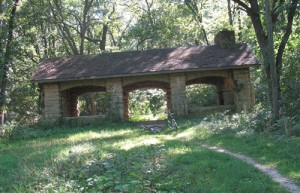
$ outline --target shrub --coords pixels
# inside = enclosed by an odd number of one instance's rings
[[[249,134],[253,132],[267,132],[272,129],[271,118],[271,114],[269,110],[262,106],[262,104],[258,104],[254,106],[252,111],[248,112],[244,111],[239,113],[234,113],[230,111],[221,112],[210,115],[206,117],[202,120],[200,124],[201,124],[205,127],[209,128],[211,132],[218,133],[228,133],[245,134]]]

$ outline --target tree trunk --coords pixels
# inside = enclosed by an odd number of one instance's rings
[[[274,89],[273,86],[275,86],[277,90],[276,84],[273,85],[271,70],[272,63],[275,63],[275,59],[271,52],[275,53],[274,52],[274,42],[272,45],[273,39],[273,35],[272,37],[268,37],[264,30],[263,24],[261,20],[260,9],[257,0],[249,0],[249,2],[251,6],[250,7],[246,4],[239,0],[232,0],[235,2],[245,9],[251,20],[261,52],[264,62],[265,72],[268,80],[269,94],[269,98],[273,114],[273,120],[278,119],[279,115],[276,111],[280,112],[279,111],[279,104],[275,104],[276,99],[274,100],[273,101],[274,92],[273,94]],[[277,78],[278,77],[274,74],[273,73],[273,78]],[[269,50],[273,47],[273,51]],[[274,58],[273,62],[272,58]],[[276,91],[275,94],[277,93]]]
[[[8,23],[8,36],[7,36],[5,52],[3,61],[1,64],[1,81],[0,100],[0,111],[3,112],[3,111],[5,106],[6,96],[7,80],[7,76],[9,67],[8,67],[11,55],[11,47],[13,39],[14,20],[15,20],[16,11],[19,1],[20,0],[15,0],[10,15]],[[5,115],[2,113],[2,117],[3,116]]]
[[[239,6],[237,9],[238,13],[237,12],[238,16],[238,39],[240,43],[242,40],[242,32],[241,34],[242,28],[241,14],[241,10]]]
[[[227,4],[228,12],[229,22],[230,26],[233,26],[233,21],[231,7],[230,3],[231,5],[231,0],[227,0]]]
[[[203,25],[202,19],[202,15],[201,10],[202,10],[205,3],[203,2],[205,1],[197,1],[185,0],[184,2],[190,10],[192,13],[202,32],[201,33],[203,39],[207,45],[209,45],[208,36],[207,38],[207,33]]]
[[[271,15],[270,4],[269,0],[265,0],[265,13],[267,29],[268,44],[267,48],[268,48],[267,54],[268,52],[268,57],[270,68],[271,81],[272,101],[272,107],[273,121],[275,121],[279,119],[279,105],[278,84],[277,80],[278,80],[276,64],[275,59],[274,47],[273,30],[273,26],[272,19]]]
[[[276,58],[276,62],[278,81],[278,96],[280,101],[281,95],[280,78],[282,73],[282,69],[283,57],[284,51],[289,38],[292,33],[292,28],[294,17],[296,13],[297,5],[299,1],[300,0],[292,0],[292,2],[289,6],[287,14],[287,25],[285,29],[285,32],[282,38],[282,40],[278,48]]]
[[[48,49],[49,51],[48,46],[48,40],[46,36],[47,36],[47,27],[45,27],[43,21],[40,25],[42,33],[43,33],[42,38],[44,45],[44,54],[43,58],[48,58],[48,53],[49,55]]]
[[[102,36],[100,44],[100,49],[103,53],[106,49],[106,41],[108,30],[108,26],[105,22],[103,25],[103,27]]]
[[[77,48],[74,38],[70,30],[68,25],[66,24],[64,20],[63,11],[61,7],[62,3],[60,0],[54,0],[54,5],[56,9],[55,11],[54,8],[51,3],[49,3],[50,7],[52,10],[53,17],[59,24],[58,23],[59,30],[60,30],[63,37],[66,41],[71,49],[74,55],[79,55],[80,53]]]
[[[86,34],[88,27],[88,22],[89,22],[88,18],[88,14],[92,5],[94,0],[88,1],[90,0],[85,0],[84,6],[83,15],[80,27],[80,49],[79,53],[82,54],[84,54],[84,46],[85,48],[84,43]]]

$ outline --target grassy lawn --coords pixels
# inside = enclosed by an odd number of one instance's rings
[[[287,192],[277,184],[271,181],[269,177],[261,173],[256,169],[237,159],[202,148],[200,144],[206,143],[212,145],[219,145],[230,150],[249,155],[262,163],[275,165],[281,173],[296,180],[300,186],[300,162],[300,138],[278,138],[262,136],[256,134],[242,135],[231,133],[223,134],[212,132],[203,125],[200,120],[180,120],[180,132],[170,131],[166,126],[161,134],[153,134],[142,132],[139,128],[130,123],[108,124],[100,126],[88,126],[80,128],[58,128],[46,131],[33,129],[23,134],[23,139],[0,139],[0,192],[190,192],[210,192],[214,193],[241,192],[257,193],[266,192]]]
[[[167,114],[165,113],[161,113],[163,114],[159,114],[155,116],[151,115],[153,114],[149,115],[131,115],[129,119],[131,119],[129,120],[135,122],[138,121],[142,121],[157,120],[162,120],[167,119]]]

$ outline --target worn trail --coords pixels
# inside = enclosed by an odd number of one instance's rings
[[[234,157],[244,161],[249,164],[257,168],[264,173],[272,178],[272,180],[278,183],[282,186],[286,188],[289,192],[294,193],[300,193],[300,187],[296,185],[296,183],[292,180],[283,176],[273,167],[265,165],[259,163],[253,159],[247,156],[237,153],[232,152],[228,150],[218,147],[215,146],[201,145],[202,147],[221,153],[227,154]]]

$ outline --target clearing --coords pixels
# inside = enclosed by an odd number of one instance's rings
[[[214,193],[221,192],[247,192],[251,193],[270,192],[288,192],[284,187],[274,181],[267,175],[245,162],[230,155],[213,151],[198,144],[205,144],[223,147],[233,152],[237,152],[251,157],[262,164],[276,168],[282,175],[295,181],[299,187],[300,181],[300,167],[298,163],[300,148],[300,138],[270,137],[263,136],[252,132],[217,132],[207,128],[200,120],[179,120],[180,130],[177,132],[164,127],[162,132],[158,134],[151,134],[147,132],[143,132],[135,124],[123,123],[115,124],[109,123],[99,126],[88,126],[77,128],[30,129],[26,131],[19,131],[18,138],[10,139],[0,139],[0,192],[210,192]]]

